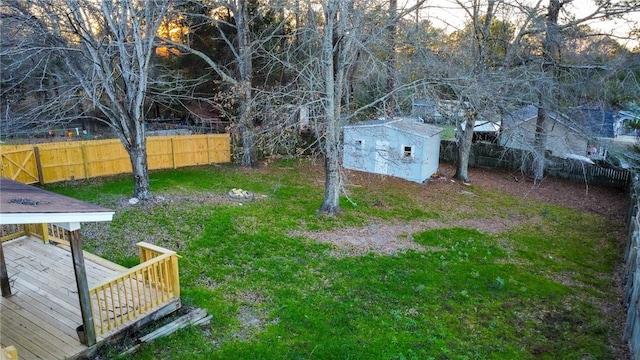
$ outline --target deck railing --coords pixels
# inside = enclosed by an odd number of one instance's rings
[[[134,320],[141,315],[180,297],[177,254],[172,251],[150,244],[142,242],[137,244],[140,254],[141,263],[125,272],[94,287],[89,290],[92,306],[96,335],[98,336],[116,328],[126,322]]]
[[[0,228],[1,234],[0,238],[0,242],[4,242],[27,235],[24,225],[15,225],[2,225]]]
[[[46,242],[52,241],[69,245],[69,231],[66,230],[54,224],[19,224],[17,225],[2,225],[0,228],[1,233],[0,242],[4,242],[27,235],[39,238]]]

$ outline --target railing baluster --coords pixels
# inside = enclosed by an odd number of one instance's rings
[[[107,314],[109,321],[109,330],[111,330],[112,326],[115,328],[115,322],[114,324],[115,318],[115,306],[113,292],[113,281],[109,286],[109,294],[111,298],[110,301],[110,310],[109,308],[110,313]],[[113,314],[113,318],[109,315]]]
[[[95,294],[95,300],[97,315],[100,319],[100,326],[95,332],[99,335],[116,328],[129,320],[133,320],[142,314],[147,312],[155,307],[179,296],[178,281],[177,256],[174,252],[148,244],[140,243],[139,248],[141,254],[139,258],[148,260],[115,278],[91,289],[89,294]]]
[[[127,283],[131,284],[130,283],[130,281],[126,281],[130,279],[130,275],[124,277],[122,281],[123,290],[126,309],[126,319],[130,321],[132,313],[135,307],[131,306],[130,307],[129,299],[130,299],[129,295],[129,291],[127,289]]]

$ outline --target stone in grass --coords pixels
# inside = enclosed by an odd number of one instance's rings
[[[231,199],[239,201],[251,201],[255,198],[254,194],[246,190],[233,188],[228,194]]]

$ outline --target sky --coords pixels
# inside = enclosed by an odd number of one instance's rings
[[[420,10],[420,17],[425,18],[432,22],[434,26],[444,29],[449,32],[463,27],[468,18],[465,13],[454,0],[427,0],[426,4],[427,8]],[[623,37],[627,36],[633,25],[621,20],[612,20],[606,21],[600,20],[587,23],[590,27],[597,29],[603,32]],[[575,0],[566,6],[566,10],[575,14],[578,18],[583,17],[594,11],[595,7],[593,0]],[[640,44],[636,35],[636,38],[631,40],[618,38],[616,40],[630,49],[632,49]],[[625,18],[635,23],[636,28],[640,26],[640,12],[626,14]],[[415,0],[404,0],[406,7],[415,4]],[[539,0],[544,8],[549,0]],[[464,3],[469,3],[469,0],[460,0]],[[534,0],[528,0],[529,3],[534,3]],[[401,6],[402,0],[398,2]]]

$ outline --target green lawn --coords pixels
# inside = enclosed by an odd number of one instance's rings
[[[324,194],[321,167],[308,162],[282,161],[260,169],[242,169],[230,165],[151,173],[152,192],[165,198],[154,206],[120,206],[132,192],[130,177],[49,186],[51,190],[118,210],[111,225],[88,225],[84,232],[86,249],[127,266],[135,265],[137,257],[133,243],[144,240],[175,250],[181,255],[180,269],[183,304],[207,309],[213,317],[210,327],[190,328],[144,346],[129,358],[140,359],[614,359],[613,347],[622,346],[616,320],[607,308],[618,306],[611,278],[622,252],[614,235],[624,226],[603,217],[476,188],[449,183],[438,187],[362,175],[353,176],[342,204],[345,213],[333,218],[315,213]],[[370,253],[358,256],[338,256],[332,247],[299,234],[386,222],[436,221],[445,224],[464,219],[511,222],[501,232],[487,233],[460,227],[447,227],[408,234],[424,249],[400,251],[389,255]],[[240,188],[267,196],[261,200],[240,205],[226,200],[224,195],[232,188]]]

